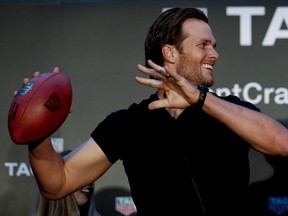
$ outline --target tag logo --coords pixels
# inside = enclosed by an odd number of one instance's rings
[[[132,197],[128,196],[124,196],[126,197],[115,197],[115,207],[116,211],[121,213],[122,214],[126,216],[128,216],[136,212],[136,207],[133,201]]]
[[[281,215],[287,212],[288,212],[288,197],[269,197],[268,200],[268,206],[269,210],[278,215]]]

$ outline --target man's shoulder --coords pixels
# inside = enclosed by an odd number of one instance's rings
[[[120,118],[128,115],[132,113],[149,110],[148,107],[149,104],[153,101],[158,99],[157,96],[157,94],[151,94],[149,98],[143,99],[139,102],[135,102],[129,105],[128,108],[125,108],[117,110],[111,113],[108,117],[113,117],[113,118],[117,117]]]
[[[137,109],[146,110],[148,109],[148,105],[152,102],[159,99],[158,98],[158,97],[156,93],[152,94],[151,93],[150,97],[146,98],[147,99],[142,99],[140,102],[136,103],[136,102],[130,105],[128,109],[129,110],[133,110]]]

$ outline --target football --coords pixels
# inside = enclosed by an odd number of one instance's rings
[[[8,127],[11,139],[15,144],[25,144],[41,140],[47,137],[56,131],[64,122],[71,110],[72,98],[72,86],[69,77],[63,72],[47,72],[33,78],[19,90],[18,90],[11,103],[8,114]]]

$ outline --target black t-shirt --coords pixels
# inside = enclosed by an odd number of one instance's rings
[[[250,146],[223,124],[200,110],[188,108],[176,119],[170,116],[166,109],[148,110],[148,104],[159,98],[154,94],[147,99],[138,104],[132,104],[129,108],[112,113],[102,122],[96,128],[91,135],[104,152],[110,161],[114,164],[118,159],[122,160],[129,181],[132,197],[137,208],[137,215],[141,216],[154,215],[184,215],[201,216],[205,210],[206,216],[218,215],[225,216],[244,215],[240,213],[245,207],[246,190],[249,182],[249,165],[248,154]],[[255,106],[234,96],[229,96],[222,99],[259,111]]]

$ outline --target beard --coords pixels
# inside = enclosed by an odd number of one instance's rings
[[[194,85],[204,85],[209,87],[213,86],[214,82],[214,81],[213,77],[209,79],[203,75],[202,68],[201,64],[196,64],[192,62],[187,58],[185,56],[181,55],[180,58],[179,63],[176,68],[176,71],[181,75],[187,79],[188,81]]]

